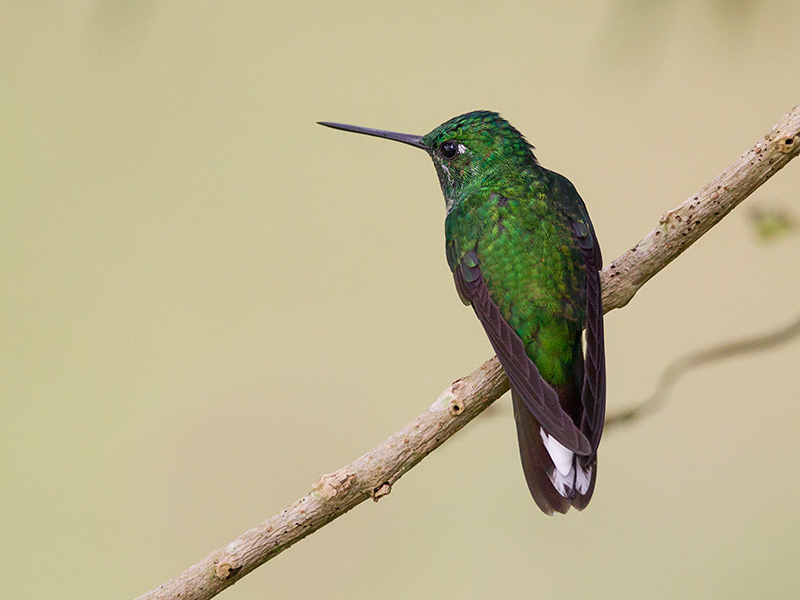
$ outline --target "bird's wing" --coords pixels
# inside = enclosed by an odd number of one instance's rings
[[[603,428],[605,415],[606,382],[602,298],[600,282],[600,270],[602,263],[599,245],[594,235],[582,221],[572,224],[586,265],[586,348],[584,360],[584,377],[581,398],[584,411],[581,426],[582,431],[589,437],[592,449],[592,457],[596,454]],[[579,235],[587,230],[586,235]]]
[[[472,305],[510,381],[511,385],[538,422],[565,447],[581,455],[589,455],[594,450],[587,438],[562,408],[557,393],[541,376],[538,369],[528,356],[523,342],[519,336],[504,319],[499,308],[491,298],[480,269],[478,254],[475,250],[470,250],[463,255],[453,269],[456,286],[460,296]]]
[[[581,397],[583,408],[581,430],[590,440],[592,452],[588,459],[592,459],[596,454],[603,428],[605,415],[606,382],[602,298],[600,282],[600,271],[602,267],[602,257],[600,247],[584,204],[574,186],[563,176],[554,173],[556,186],[567,216],[571,222],[575,240],[583,258],[586,268],[586,347],[584,363],[584,377]]]

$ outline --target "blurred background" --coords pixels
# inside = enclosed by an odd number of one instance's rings
[[[795,48],[800,6],[792,1],[404,2],[180,3],[133,1],[2,2],[0,25],[0,281],[0,466],[0,533],[7,598],[131,598],[149,590],[304,495],[317,478],[354,460],[427,408],[442,390],[493,354],[478,321],[456,294],[443,252],[443,201],[432,165],[424,154],[398,144],[322,129],[314,121],[329,120],[422,134],[457,114],[480,108],[499,111],[530,139],[542,164],[571,178],[588,205],[608,263],[639,240],[665,211],[680,204],[747,149],[800,100],[800,55]],[[800,417],[800,343],[694,370],[679,382],[662,411],[608,433],[601,447],[598,486],[588,511],[555,518],[542,516],[528,494],[519,462],[510,404],[506,397],[402,479],[380,504],[365,503],[223,592],[223,598],[596,598],[794,598],[800,585],[797,424]],[[650,393],[666,364],[689,351],[781,327],[798,313],[800,236],[786,234],[764,244],[750,217],[752,209],[797,211],[800,163],[792,163],[618,310],[606,316],[609,413],[631,406]]]

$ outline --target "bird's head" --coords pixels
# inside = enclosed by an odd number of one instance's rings
[[[486,185],[496,178],[508,178],[509,173],[520,172],[537,163],[531,146],[520,133],[497,113],[483,110],[463,114],[447,121],[424,136],[412,135],[329,122],[319,122],[325,126],[397,141],[425,150],[433,160],[447,205],[448,211],[466,194],[476,186]]]

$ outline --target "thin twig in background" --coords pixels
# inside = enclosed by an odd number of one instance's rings
[[[453,383],[423,414],[354,462],[331,474],[321,477],[312,487],[312,491],[289,507],[215,551],[173,579],[141,596],[138,600],[208,600],[298,541],[369,498],[377,499],[389,493],[393,484],[406,472],[479,414],[508,389],[508,381],[495,356],[471,374]],[[680,206],[662,215],[657,227],[632,248],[605,268],[602,273],[604,311],[624,306],[647,281],[674,259],[800,152],[800,108],[799,104],[782,118],[774,128],[710,183]]]
[[[726,343],[703,350],[689,353],[671,363],[662,373],[655,390],[650,396],[636,406],[608,416],[605,423],[607,428],[626,423],[651,413],[661,407],[665,401],[668,394],[677,382],[687,371],[721,360],[749,353],[773,348],[786,343],[800,335],[800,315],[792,323],[777,330],[761,335]]]

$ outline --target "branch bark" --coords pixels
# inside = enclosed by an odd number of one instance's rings
[[[173,579],[141,596],[136,600],[208,600],[290,546],[367,499],[377,500],[389,493],[393,484],[405,473],[484,410],[510,387],[496,356],[467,376],[454,382],[424,413],[363,456],[336,472],[323,476],[313,485],[310,493],[279,513],[215,551]],[[626,305],[642,286],[800,152],[800,108],[799,104],[783,117],[773,129],[710,183],[680,206],[664,214],[656,227],[632,248],[608,265],[602,272],[604,312]]]

